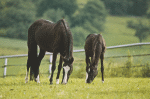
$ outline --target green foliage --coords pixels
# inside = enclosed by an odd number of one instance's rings
[[[71,29],[72,35],[73,33],[73,38],[74,46],[83,46],[85,42],[86,36],[91,33],[88,31],[87,31],[81,27],[75,27]]]
[[[61,19],[64,18],[70,27],[71,23],[69,17],[65,14],[64,10],[62,10],[58,8],[59,9],[54,10],[56,9],[50,9],[45,12],[42,18],[48,20],[49,20],[55,23],[56,22]]]
[[[75,17],[74,15],[73,22],[74,23],[73,26],[80,26],[86,29],[88,29],[89,32],[95,32],[93,33],[100,31],[98,32],[103,31],[104,27],[103,26],[105,22],[106,14],[106,12],[103,2],[99,1],[101,0],[91,1],[91,0],[87,2],[83,8],[79,10],[79,15],[78,13]],[[92,28],[94,27],[95,29]],[[90,27],[91,26],[93,27]]]
[[[149,9],[148,9],[146,14],[147,18],[149,18],[150,20],[150,7],[149,5]],[[149,4],[150,6],[150,3]]]
[[[141,72],[142,70],[142,77],[150,77],[150,66],[148,62],[142,69]]]
[[[49,9],[53,9],[57,10],[58,8],[64,10],[65,14],[69,16],[70,16],[77,10],[78,6],[77,5],[77,1],[75,0],[40,0],[42,1],[38,4],[37,9],[37,16],[42,16],[45,12],[46,11]]]
[[[133,65],[133,57],[129,55],[129,56],[124,68],[123,69],[122,75],[129,78],[130,77],[132,77],[132,73],[131,69]]]
[[[148,9],[149,5],[149,0],[131,0],[131,1],[133,5],[128,8],[128,14],[133,15],[140,16],[145,15]]]
[[[99,33],[99,31],[96,27],[96,23],[94,28],[94,24],[93,26],[89,21],[85,21],[84,25],[83,23],[83,28],[90,33]],[[99,28],[101,29],[102,28],[101,24]],[[98,27],[98,26],[97,25],[97,27]]]
[[[27,39],[27,31],[29,26],[33,21],[35,17],[33,16],[35,16],[34,11],[35,10],[33,6],[34,5],[29,2],[22,1],[18,0],[17,1],[15,0],[7,0],[7,1],[3,7],[0,13],[0,18],[1,16],[0,21],[1,21],[0,26],[3,30],[5,29],[7,30],[5,34],[6,37],[16,38],[23,39]],[[30,9],[25,6],[26,5],[31,6],[31,8]]]
[[[104,3],[106,7],[107,11],[108,9],[109,14],[114,15],[126,15],[128,12],[128,8],[133,5],[133,2],[132,2],[128,0],[101,0],[105,2]]]
[[[135,35],[137,37],[138,37],[140,42],[141,42],[149,36],[150,32],[150,30],[149,32],[150,28],[147,24],[146,26],[145,23],[143,23],[140,19],[138,23],[134,23],[133,21],[128,21],[127,23],[129,24],[127,26],[136,30]]]
[[[106,8],[111,15],[131,15],[140,16],[145,15],[148,9],[149,4],[149,0],[101,0],[104,1]]]
[[[65,18],[65,16],[66,16],[64,11],[60,9],[54,10],[56,9],[51,9],[47,10],[44,14],[42,18],[53,21],[53,22],[57,22],[59,20],[63,18]]]

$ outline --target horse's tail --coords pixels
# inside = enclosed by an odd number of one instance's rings
[[[37,30],[37,26],[36,22],[34,23],[29,27],[28,32],[28,44],[27,42],[28,46],[28,61],[27,68],[30,68],[30,75],[32,76],[32,75],[36,70],[37,66],[36,68],[37,58],[37,44],[35,38],[35,31]],[[30,77],[30,80],[34,80],[32,79],[34,78]]]

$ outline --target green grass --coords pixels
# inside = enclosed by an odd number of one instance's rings
[[[112,16],[108,16],[106,19],[105,30],[102,34],[106,42],[106,44],[107,46],[120,45],[124,44],[139,43],[139,39],[138,38],[134,36],[135,32],[135,30],[133,29],[128,28],[127,25],[127,21],[132,20],[132,21],[136,21],[137,22],[140,18],[144,23],[146,20],[148,25],[148,19],[143,18],[129,17],[122,17]],[[150,38],[143,40],[143,42],[150,42]]]
[[[140,72],[143,68],[133,68],[132,71],[134,71],[131,77],[138,77],[136,78],[108,78],[111,77],[124,77],[121,72],[123,72],[122,68],[120,69],[116,67],[125,66],[129,58],[115,58],[117,59],[109,58],[105,58],[104,64],[105,70],[105,82],[103,85],[101,82],[101,74],[99,70],[99,74],[92,84],[85,84],[85,70],[85,52],[74,53],[74,68],[73,72],[70,77],[69,83],[66,85],[55,85],[55,81],[57,70],[55,70],[54,79],[54,85],[49,85],[48,76],[49,76],[48,72],[49,64],[49,55],[46,55],[42,61],[40,68],[40,75],[41,83],[37,84],[34,82],[30,82],[25,85],[24,81],[26,70],[26,65],[27,57],[19,58],[8,58],[8,65],[14,65],[7,67],[7,74],[6,78],[0,78],[0,99],[14,99],[19,98],[17,99],[24,98],[60,98],[58,99],[67,98],[65,99],[72,98],[74,99],[79,98],[83,99],[86,98],[96,98],[96,99],[100,98],[109,99],[107,98],[116,99],[123,99],[127,98],[132,99],[145,99],[149,98],[150,89],[149,78],[137,78],[142,77]],[[137,20],[137,18],[129,17],[122,17],[108,16],[107,18],[105,30],[102,34],[106,41],[106,45],[109,46],[127,44],[136,43],[140,41],[134,36],[135,30],[126,27],[126,21],[131,20]],[[0,56],[4,55],[8,55],[27,54],[27,41],[19,40],[4,38],[0,37]],[[139,47],[122,48],[114,49],[107,49],[104,57],[114,56],[144,54],[149,53],[150,46],[143,46]],[[150,55],[145,57],[137,57],[132,59],[132,64],[135,65],[145,64],[149,63]],[[4,66],[4,59],[0,59],[0,76],[3,77],[3,70],[2,66]],[[85,47],[81,46],[82,47],[74,47],[74,49],[82,49]],[[150,38],[144,40],[144,42],[149,42]],[[58,65],[59,57],[58,55],[56,67]],[[9,77],[9,75],[13,75],[16,77]],[[63,74],[61,72],[60,81]],[[99,64],[99,68],[100,70],[100,62]],[[19,66],[13,66],[17,64]]]
[[[0,38],[0,56],[3,55],[12,55],[23,54],[27,54],[27,48],[26,41],[3,38]],[[112,49],[107,49],[105,55],[105,57],[117,56],[128,55],[145,54],[149,54],[149,51],[150,47],[148,46],[143,46],[139,47],[137,46],[135,47],[124,48]],[[26,67],[27,57],[23,58],[8,58],[8,65],[19,65],[19,67],[17,66],[11,66],[13,67],[8,66],[7,69],[7,75],[21,75],[26,73]],[[74,53],[74,70],[72,76],[72,77],[85,75],[85,73],[81,71],[84,70],[86,65],[85,62],[85,53],[83,52],[79,52],[81,53]],[[117,59],[109,58],[105,58],[104,64],[106,69],[107,68],[109,67],[109,64],[113,64],[110,66],[115,67],[120,66],[124,66],[124,65],[128,59],[129,58],[115,58]],[[137,57],[133,58],[133,61],[132,61],[134,65],[145,64],[149,63],[150,56],[145,56],[147,57]],[[49,59],[49,55],[47,55],[42,61],[42,63],[40,67],[40,73],[48,73]],[[0,59],[0,76],[3,76],[3,70],[2,66],[4,66],[4,59]],[[115,37],[112,43],[110,40],[111,45],[116,44],[117,44],[117,41],[114,40],[118,37]],[[82,49],[85,47],[74,47],[74,49]],[[57,65],[55,66],[58,66],[59,56],[58,56],[57,61]],[[106,38],[106,45],[108,41],[109,43],[107,36]],[[121,42],[119,43],[123,44],[126,42]],[[109,36],[112,34],[106,33]],[[113,18],[110,17],[111,20],[113,20],[114,16]],[[133,36],[130,37],[133,38]],[[79,72],[80,70],[81,72]],[[122,35],[123,37],[123,34]],[[100,64],[99,65],[100,67]]]
[[[57,85],[54,83],[53,85],[49,85],[49,83],[48,78],[41,78],[41,82],[42,83],[38,84],[34,82],[30,82],[26,84],[24,82],[24,77],[9,77],[4,79],[2,78],[0,78],[0,98],[5,99],[28,99],[33,98],[37,99],[41,98],[48,99],[73,99],[100,99],[98,98],[107,99],[148,99],[150,96],[150,79],[146,78],[106,78],[104,83],[102,83],[100,78],[95,78],[95,79],[92,84],[87,84],[85,83],[85,79],[77,79],[71,78],[66,86],[61,84]]]
[[[14,39],[0,37],[0,56],[9,55],[25,54],[27,54],[27,48],[28,50],[27,45],[27,41]]]
[[[137,21],[137,18],[129,17],[124,17],[108,16],[107,18],[106,25],[104,33],[102,33],[106,41],[106,45],[108,46],[119,45],[123,44],[136,43],[138,42],[138,37],[137,39],[134,35],[135,31],[126,27],[127,23],[125,23],[129,20],[133,20]],[[0,56],[5,55],[12,55],[23,54],[27,54],[27,41],[19,40],[4,38],[0,37]],[[131,54],[129,55],[144,54],[149,54],[149,46],[142,46],[140,47],[121,48],[115,49],[107,49],[105,55],[105,57],[117,56],[126,55]],[[7,70],[8,70],[7,74],[10,75],[21,75],[21,73],[25,74],[26,70],[26,65],[27,57],[25,58],[20,58],[8,59],[8,65],[21,65],[19,68],[20,68],[20,72],[18,72],[19,70],[18,67],[12,66],[14,67],[8,67]],[[73,77],[74,77],[79,73],[79,75],[85,75],[85,73],[80,72],[82,73],[77,72],[82,68],[84,69],[86,65],[85,62],[85,53],[83,52],[79,52],[81,53],[74,53],[74,60],[75,58],[74,65],[74,72],[72,76]],[[120,66],[124,66],[124,65],[128,59],[126,58],[119,58],[113,59],[111,58],[107,59],[106,57],[104,64],[106,69],[108,67],[110,63],[114,65],[111,65],[115,67]],[[40,73],[48,73],[49,57],[49,55],[48,55],[42,60],[42,64],[40,68]],[[140,64],[144,64],[149,63],[149,61],[150,57],[148,56],[144,57],[139,57],[133,58],[133,64],[135,65]],[[4,59],[0,59],[0,76],[3,76],[3,68],[1,68],[4,64]],[[84,49],[84,47],[82,46],[80,47],[74,47],[75,51],[77,49]],[[57,63],[56,67],[58,65],[59,57],[59,55],[57,59]],[[146,39],[145,42],[149,42],[150,39]]]

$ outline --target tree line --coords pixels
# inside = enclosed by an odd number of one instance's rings
[[[1,0],[0,3],[0,36],[14,38],[20,39],[27,40],[27,31],[30,25],[36,20],[40,18],[46,19],[55,22],[64,17],[67,21],[68,22],[70,27],[73,34],[74,41],[74,45],[77,46],[83,45],[87,34],[92,33],[98,33],[103,31],[106,17],[108,14],[113,15],[130,15],[141,16],[146,15],[144,16],[150,17],[150,12],[148,8],[149,7],[148,5],[150,0],[88,0],[86,4],[84,4],[83,8],[80,8],[78,3],[77,0]]]

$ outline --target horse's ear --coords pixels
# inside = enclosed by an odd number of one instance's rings
[[[73,63],[74,60],[73,56],[70,61],[70,63]]]

